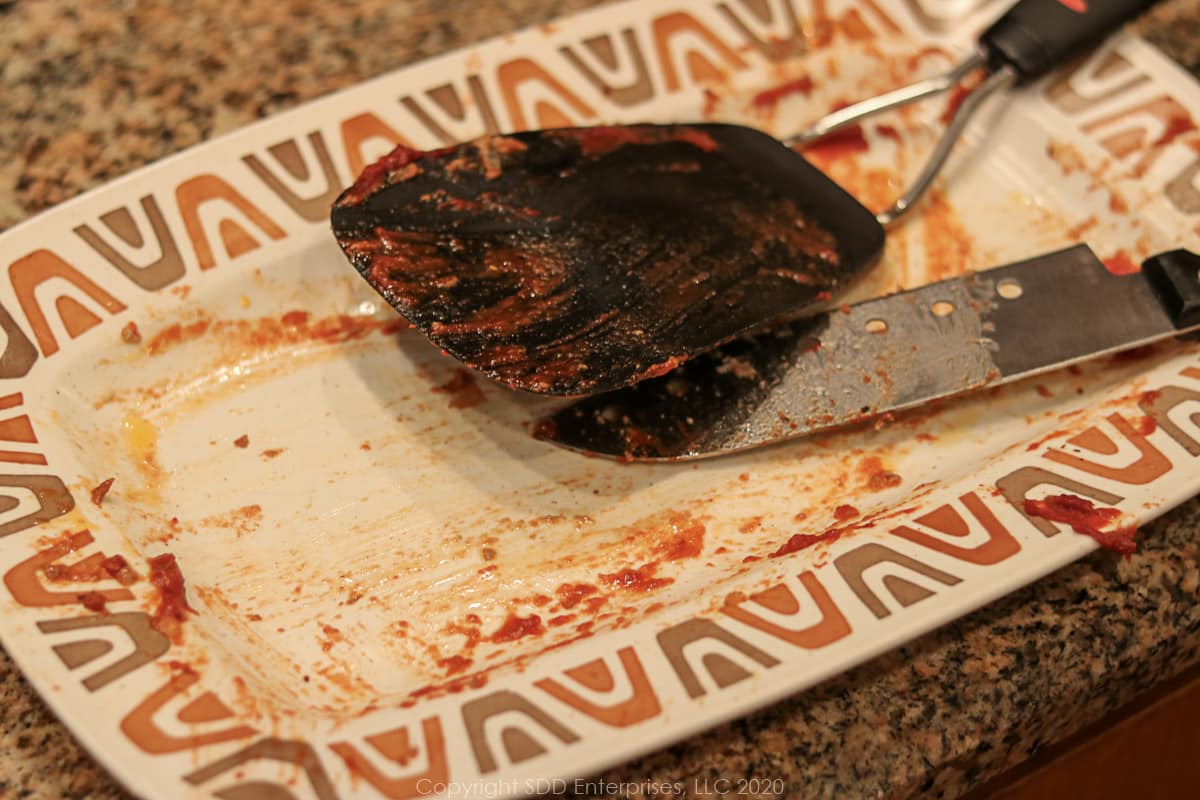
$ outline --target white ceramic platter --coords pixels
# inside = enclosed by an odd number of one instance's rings
[[[1023,499],[1068,491],[1123,510],[1127,522],[1145,521],[1200,491],[1200,349],[1178,343],[906,416],[882,428],[829,436],[698,464],[647,466],[588,459],[531,439],[526,426],[548,403],[484,385],[454,389],[456,366],[396,319],[347,265],[328,231],[328,204],[360,169],[399,140],[425,148],[499,129],[609,121],[734,120],[786,134],[835,105],[945,66],[999,10],[997,3],[876,0],[820,3],[796,0],[625,2],[403,69],[190,150],[45,213],[0,237],[6,271],[0,283],[0,462],[0,635],[31,681],[84,744],[131,790],[146,797],[313,798],[527,793],[550,779],[584,775],[791,694],[992,600],[1094,549],[1093,540],[1023,513]],[[1087,241],[1116,268],[1196,240],[1200,208],[1193,149],[1179,136],[1200,107],[1200,89],[1149,46],[1125,35],[1095,55],[985,111],[923,209],[890,236],[884,262],[858,296],[893,290]],[[813,159],[872,208],[886,206],[937,135],[945,102],[933,102],[866,127],[867,147],[814,153]],[[168,625],[147,559],[174,556],[194,614]],[[770,557],[796,534],[817,535],[842,532],[782,557]],[[118,583],[103,559],[120,554],[139,578]],[[101,505],[89,495],[106,478],[115,479]]]

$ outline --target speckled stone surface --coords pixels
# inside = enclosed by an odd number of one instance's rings
[[[598,776],[611,784],[682,783],[692,794],[738,788],[740,779],[760,779],[758,796],[775,796],[779,788],[799,797],[953,797],[1106,714],[1200,659],[1200,499],[1194,499],[1146,529],[1140,552],[1128,561],[1097,553],[983,610],[788,701]],[[438,52],[599,4],[598,0],[485,0],[475,3],[398,0],[191,0],[187,5],[158,0],[83,3],[22,0],[0,3],[0,229],[142,165],[271,113]],[[0,798],[124,798],[129,796],[69,737],[0,649]],[[1143,34],[1200,77],[1200,0],[1168,0],[1139,24]]]

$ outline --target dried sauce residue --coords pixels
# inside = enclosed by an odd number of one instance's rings
[[[1155,148],[1162,148],[1170,144],[1180,136],[1195,130],[1196,126],[1190,115],[1186,113],[1174,113],[1170,117],[1161,135],[1150,145]]]
[[[796,534],[791,537],[780,547],[769,555],[770,558],[777,558],[806,548],[823,541],[832,541],[836,539],[843,533],[853,528],[849,527],[833,527],[817,535],[803,534]]]
[[[463,622],[449,622],[442,629],[443,633],[452,636],[458,635],[464,637],[463,651],[467,652],[472,650],[478,645],[482,638],[480,630],[481,620],[478,615],[471,613],[464,616]],[[409,626],[404,622],[400,629],[402,632]]]
[[[1077,171],[1087,170],[1087,161],[1074,145],[1052,139],[1047,142],[1046,151],[1046,156],[1058,164],[1064,175],[1069,175]]]
[[[123,556],[117,554],[98,561],[89,557],[71,565],[64,565],[57,563],[46,564],[42,571],[48,581],[64,581],[94,583],[110,577],[125,587],[137,582],[139,576],[129,565]],[[82,531],[61,541],[72,551],[76,548],[75,537],[85,535],[88,531]]]
[[[805,75],[760,92],[753,96],[751,103],[754,107],[760,109],[772,109],[785,97],[792,94],[810,95],[814,87],[814,82],[810,76]]]
[[[336,343],[363,338],[375,331],[388,335],[400,332],[411,326],[401,317],[380,318],[372,316],[342,314],[333,314],[317,318],[303,310],[291,310],[279,316],[267,316],[250,319],[212,319],[206,316],[189,323],[173,323],[155,334],[146,345],[146,352],[152,355],[160,355],[181,344],[204,335],[240,340],[246,347],[265,348],[305,342]]]
[[[851,124],[830,133],[819,139],[807,144],[803,148],[803,154],[821,166],[838,159],[854,153],[866,152],[869,148],[869,144],[866,139],[861,125]]]
[[[763,519],[763,515],[756,515],[742,522],[738,527],[738,531],[745,534],[748,534],[761,528]],[[713,552],[717,554],[726,548],[719,548]]]
[[[1099,225],[1099,221],[1095,215],[1089,215],[1086,219],[1066,231],[1064,236],[1070,241],[1082,241],[1088,232]]]
[[[110,477],[102,482],[91,490],[90,495],[90,499],[96,506],[100,506],[116,479]]]
[[[138,574],[130,567],[126,559],[118,553],[104,559],[100,565],[102,570],[123,586],[129,586],[136,582],[139,578]]]
[[[447,677],[463,672],[473,663],[473,660],[460,655],[452,655],[452,656],[438,660],[438,665],[444,669]]]
[[[885,468],[880,457],[876,456],[870,456],[862,460],[858,466],[858,470],[864,481],[866,488],[871,491],[876,492],[899,486],[903,481],[900,475]]]
[[[406,167],[414,174],[419,174],[418,162],[423,159],[438,157],[454,151],[453,147],[429,151],[420,151],[402,144],[396,146],[392,151],[375,162],[365,167],[353,185],[337,200],[338,204],[350,204],[359,202],[378,188],[383,185],[391,173],[398,173],[403,176]]]
[[[582,155],[589,157],[600,156],[626,145],[649,145],[669,143],[675,141],[687,143],[705,152],[715,152],[719,147],[709,134],[701,129],[687,126],[644,127],[640,126],[594,126],[588,127],[563,129],[555,134],[578,141]]]
[[[106,600],[103,594],[95,591],[91,591],[77,595],[77,599],[84,608],[97,613],[102,613],[106,612]]]
[[[483,392],[476,383],[473,375],[466,369],[458,368],[451,379],[446,383],[434,388],[434,393],[444,393],[450,396],[449,404],[450,408],[461,409],[471,408],[480,404],[484,399]]]
[[[859,510],[854,506],[847,504],[843,504],[836,507],[834,511],[834,516],[837,521],[846,521],[860,516]]]
[[[1030,443],[1025,448],[1027,452],[1032,452],[1038,449],[1052,440],[1064,437],[1069,435],[1070,431],[1064,430],[1055,430]]]
[[[652,457],[665,455],[667,452],[661,439],[631,424],[625,424],[622,429],[622,433],[624,440],[624,451],[621,456],[621,461],[630,462],[639,457]],[[545,434],[544,430],[539,432]]]
[[[212,323],[210,319],[202,318],[188,324],[176,323],[170,325],[160,331],[147,343],[146,348],[151,355],[158,355],[188,341],[198,338],[207,332]]]
[[[672,513],[666,536],[654,547],[654,552],[662,556],[665,560],[673,561],[698,557],[702,551],[706,530],[705,525],[682,513]]]
[[[304,310],[294,310],[285,313],[281,316],[280,320],[283,325],[290,327],[300,327],[306,325],[309,321],[310,317],[310,313]]]
[[[1121,249],[1109,257],[1101,260],[1105,267],[1110,273],[1117,275],[1129,275],[1140,271],[1140,265],[1135,262],[1125,250]]]
[[[979,259],[973,240],[944,191],[935,188],[930,190],[919,213],[925,222],[921,227],[922,242],[927,270],[927,281],[934,282],[977,268]]]
[[[543,634],[544,630],[540,616],[534,614],[527,617],[521,617],[510,613],[500,628],[489,637],[490,641],[496,643],[510,642],[524,637]]]
[[[200,524],[206,528],[223,527],[234,531],[239,538],[244,535],[256,531],[262,519],[262,507],[258,504],[249,504],[233,510],[226,514],[207,517],[201,520]]]
[[[140,332],[136,323],[131,321],[124,326],[120,332],[121,340],[126,343],[133,344],[141,343],[142,339]]]
[[[584,583],[570,583],[560,585],[556,590],[560,606],[565,609],[571,609],[581,602],[584,598],[595,594],[599,591],[597,587],[593,585]]]
[[[988,73],[984,70],[977,70],[964,81],[956,86],[949,94],[946,105],[941,118],[942,124],[948,124],[971,92],[980,85]]]
[[[1042,500],[1025,499],[1023,508],[1027,514],[1070,526],[1076,532],[1091,537],[1103,547],[1126,557],[1136,551],[1136,543],[1134,539],[1137,529],[1135,525],[1124,526],[1109,530],[1104,529],[1121,516],[1119,509],[1108,507],[1097,507],[1090,500],[1073,495],[1061,494],[1046,497]]]
[[[236,447],[244,449],[248,447],[249,441],[248,435],[243,434],[234,440],[233,443]]]
[[[886,124],[880,124],[875,127],[876,133],[880,136],[891,140],[899,144],[903,141],[900,131],[894,126]]]
[[[184,579],[173,554],[166,553],[148,559],[149,571],[149,580],[158,592],[158,603],[152,617],[152,626],[167,636],[176,644],[182,643],[182,623],[186,620],[187,614],[196,612],[188,604],[186,599]]]
[[[322,651],[328,653],[337,644],[345,641],[344,637],[339,629],[334,626],[328,624],[324,624],[320,627],[325,638],[318,640]]]
[[[658,562],[650,562],[636,568],[627,568],[614,573],[600,574],[599,578],[604,582],[616,588],[632,591],[647,592],[669,585],[675,581],[671,578],[659,578],[655,577],[658,567]]]
[[[861,525],[843,525],[831,527],[818,534],[812,534],[800,533],[792,535],[786,542],[773,552],[769,554],[769,558],[778,558],[812,546],[820,542],[827,542],[835,540],[845,533],[857,529]],[[843,504],[836,507],[834,511],[834,518],[839,522],[846,522],[860,516],[859,510],[851,505]]]

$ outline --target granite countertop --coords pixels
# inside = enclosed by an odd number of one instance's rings
[[[1139,552],[1127,561],[1100,551],[1003,600],[785,702],[604,774],[613,782],[696,781],[750,777],[779,778],[799,796],[957,796],[1189,667],[1200,659],[1200,498],[1195,498],[1146,528]],[[467,12],[436,0],[346,0],[332,4],[299,0],[196,0],[183,6],[166,0],[123,0],[86,4],[44,0],[0,3],[0,231],[63,200],[195,143],[336,89],[442,51],[600,4],[599,0],[481,0]],[[0,798],[123,798],[127,796],[66,732],[0,649]],[[1140,32],[1200,77],[1200,0],[1168,0],[1139,23]]]

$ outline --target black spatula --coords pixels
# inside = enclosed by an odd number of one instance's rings
[[[876,216],[786,145],[755,129],[719,124],[555,129],[494,136],[424,153],[401,147],[366,170],[333,206],[333,232],[355,268],[404,316],[447,353],[509,387],[550,394],[585,395],[616,389],[659,374],[738,335],[823,308],[876,262],[884,243],[884,227],[913,205],[932,180],[967,118],[988,94],[1042,74],[1076,51],[1106,35],[1155,0],[1022,0],[983,35],[979,51],[946,74],[839,111],[792,141],[811,139],[873,113],[949,89],[978,68],[989,74],[959,107],[925,170],[896,205]]]

